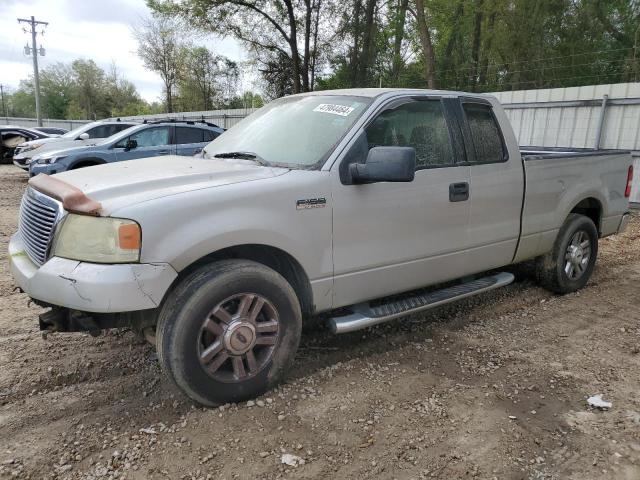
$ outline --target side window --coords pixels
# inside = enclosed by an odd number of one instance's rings
[[[116,124],[115,127],[114,133],[117,133],[121,131],[131,127],[132,126],[134,126],[130,124]]]
[[[106,125],[105,132],[106,136],[109,137],[113,135],[118,131],[116,127],[118,127],[115,125]]]
[[[415,100],[403,104],[395,108],[386,110],[379,115],[374,120],[365,130],[369,149],[378,146],[406,146],[413,147],[416,152],[416,170],[430,167],[449,166],[454,164],[454,155],[441,101],[437,100]]]
[[[114,146],[114,148],[126,148],[126,146],[128,142],[131,137],[126,137],[118,141]]]
[[[501,132],[492,111],[491,107],[487,105],[470,103],[464,103],[463,107],[469,126],[475,154],[475,164],[503,162],[507,157],[502,138]]]
[[[182,144],[203,143],[203,130],[199,128],[184,127],[180,127],[176,126],[176,144]]]
[[[219,133],[211,130],[203,130],[204,136],[204,142],[210,142],[212,141],[219,136]]]
[[[110,136],[109,129],[109,125],[101,125],[93,128],[87,131],[86,133],[88,133],[90,139],[97,138],[105,138],[109,136]]]
[[[130,139],[137,141],[137,148],[169,145],[169,140],[170,136],[169,131],[169,127],[153,127],[138,132],[130,136]]]

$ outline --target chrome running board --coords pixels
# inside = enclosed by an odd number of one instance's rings
[[[502,272],[490,276],[484,277],[423,294],[417,294],[398,299],[382,305],[372,306],[368,303],[362,303],[350,307],[353,313],[329,319],[329,325],[333,333],[346,333],[368,327],[459,300],[508,285],[514,281],[514,276],[510,273]]]

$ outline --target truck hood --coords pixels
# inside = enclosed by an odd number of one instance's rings
[[[153,199],[199,189],[215,187],[237,183],[271,178],[287,173],[289,169],[264,167],[249,161],[235,160],[209,159],[171,155],[119,162],[68,171],[55,175],[55,177],[80,189],[90,198],[102,204],[101,215],[108,215],[120,208]]]

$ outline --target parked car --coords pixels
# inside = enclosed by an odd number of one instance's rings
[[[108,138],[92,146],[78,147],[62,150],[51,150],[33,157],[30,163],[30,176],[40,173],[53,174],[68,170],[107,163],[129,160],[161,155],[193,155],[199,152],[210,142],[223,132],[221,128],[213,124],[188,122],[178,122],[158,121],[135,126]]]
[[[500,103],[493,97],[479,94],[421,90],[357,89],[315,92],[281,98],[255,112],[205,147],[204,158],[165,156],[31,178],[21,205],[19,230],[9,242],[10,267],[16,282],[38,304],[51,309],[40,316],[40,328],[55,331],[89,331],[126,326],[145,333],[156,342],[159,359],[168,377],[194,401],[208,406],[256,397],[278,383],[290,369],[300,338],[303,319],[322,312],[335,333],[350,332],[504,286],[515,278],[499,268],[532,259],[541,285],[559,294],[580,290],[592,275],[598,251],[598,239],[623,231],[628,223],[632,169],[629,151],[556,152],[521,151]]]
[[[34,129],[50,135],[56,135],[60,136],[65,134],[69,132],[69,130],[67,129],[55,127],[34,127]]]
[[[13,159],[15,152],[17,146],[27,141],[42,140],[49,138],[49,135],[43,132],[34,129],[9,125],[0,125],[0,163],[10,163]]]
[[[51,137],[44,139],[39,139],[22,143],[17,148],[12,162],[17,166],[28,171],[30,161],[32,157],[49,151],[94,144],[100,140],[111,136],[121,131],[137,124],[136,122],[115,120],[117,121],[104,121],[92,122],[77,128],[58,137]]]

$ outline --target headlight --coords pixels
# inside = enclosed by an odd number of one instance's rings
[[[54,163],[67,157],[65,156],[67,155],[58,155],[56,156],[46,157],[42,157],[34,158],[35,162],[39,164],[49,164]]]
[[[139,225],[131,220],[106,217],[97,217],[73,214],[68,214],[63,221],[58,230],[53,247],[53,255],[64,258],[95,263],[123,263],[138,262],[140,257],[141,237],[141,230]]]

